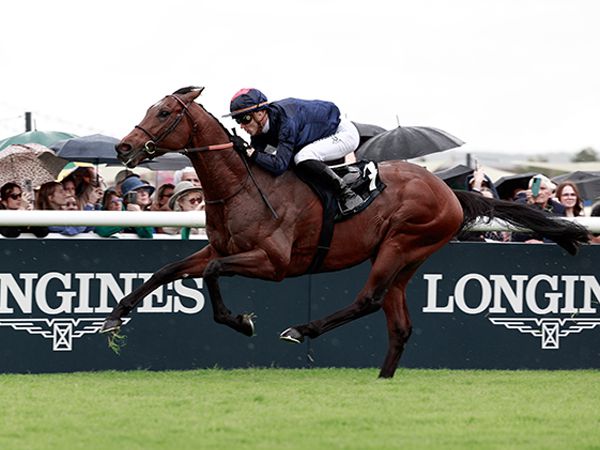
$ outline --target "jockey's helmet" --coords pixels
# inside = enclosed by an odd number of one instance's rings
[[[245,88],[238,91],[232,98],[230,104],[230,112],[227,116],[235,117],[241,114],[262,110],[267,108],[268,102],[267,98],[260,90],[252,88]]]

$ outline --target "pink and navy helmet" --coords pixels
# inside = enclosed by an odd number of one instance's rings
[[[262,92],[257,89],[251,88],[245,88],[238,91],[232,98],[230,104],[230,114],[226,115],[234,117],[241,114],[257,111],[267,108],[268,102],[267,97]]]

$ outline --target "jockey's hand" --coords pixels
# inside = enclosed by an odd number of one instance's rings
[[[231,140],[233,144],[235,149],[240,152],[241,152],[250,148],[249,144],[241,137],[235,134],[231,136]]]
[[[247,153],[248,157],[252,157],[253,153],[254,155],[255,149],[251,147],[250,147],[247,149]]]

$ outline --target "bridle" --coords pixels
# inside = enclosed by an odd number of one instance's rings
[[[137,155],[141,151],[145,152],[149,159],[153,159],[156,152],[161,150],[166,152],[171,150],[159,147],[158,144],[168,137],[178,126],[184,117],[188,119],[192,129],[188,141],[184,147],[180,152],[184,154],[214,150],[221,150],[233,148],[233,143],[219,144],[212,145],[196,148],[190,148],[194,136],[198,126],[189,111],[189,106],[193,103],[193,99],[186,103],[175,94],[165,96],[168,98],[173,98],[180,104],[182,108],[173,121],[157,136],[154,135],[140,125],[136,125],[135,128],[141,130],[149,139],[144,145],[142,149],[135,153],[132,157]]]
[[[137,156],[141,152],[145,152],[149,160],[153,159],[157,151],[168,152],[172,150],[159,147],[158,144],[169,136],[178,126],[185,116],[188,120],[192,128],[188,141],[185,147],[178,152],[185,155],[189,154],[210,151],[225,150],[230,149],[235,150],[235,146],[233,142],[209,145],[195,148],[190,148],[198,127],[196,122],[189,111],[189,106],[194,103],[193,99],[186,103],[174,94],[165,96],[168,98],[173,98],[180,104],[182,108],[173,121],[157,136],[155,136],[140,125],[136,125],[135,128],[143,132],[149,139],[142,148],[134,152],[125,163],[126,165]],[[222,199],[214,200],[205,199],[207,204],[222,203],[235,196],[244,189],[248,178],[251,178],[259,192],[263,201],[270,211],[276,220],[278,216],[255,179],[246,159],[242,155],[242,160],[246,168],[248,174],[245,180],[241,183],[240,188],[230,195]]]

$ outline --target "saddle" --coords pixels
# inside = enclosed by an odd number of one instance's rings
[[[335,224],[348,219],[366,209],[379,194],[385,189],[386,185],[381,181],[377,164],[372,161],[361,161],[347,166],[332,167],[333,171],[358,195],[363,199],[362,204],[347,214],[342,215],[339,209],[337,200],[331,191],[325,189],[315,180],[296,171],[296,175],[310,187],[320,199],[323,206],[323,221],[316,253],[307,273],[313,273],[318,270],[329,250]]]

